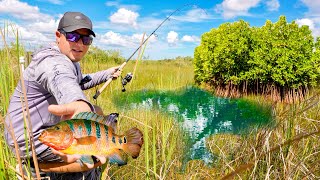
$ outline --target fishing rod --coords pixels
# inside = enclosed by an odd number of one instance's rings
[[[195,4],[186,4],[179,8],[178,8],[162,21],[152,33],[147,37],[133,53],[122,65],[121,64],[117,71],[121,71],[127,63],[136,53],[148,40],[168,19],[174,14],[182,9],[187,6],[193,5]],[[95,99],[99,98],[98,97],[106,87],[110,84],[113,79],[114,78],[109,78],[105,83],[96,93],[93,97]],[[131,79],[132,77],[132,75],[130,79],[130,74],[127,74],[125,78],[124,77],[123,82],[128,83]]]

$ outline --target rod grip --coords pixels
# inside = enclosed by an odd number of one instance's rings
[[[110,79],[108,79],[105,83],[96,93],[93,97],[95,99],[99,98],[98,97],[109,84],[111,83],[112,79],[111,77]],[[124,62],[118,69],[118,71],[121,71],[126,64],[128,62]]]
[[[109,84],[111,83],[112,79],[113,78],[109,78],[105,83],[96,93],[93,97],[95,99],[99,98],[98,97],[101,93],[108,85]]]

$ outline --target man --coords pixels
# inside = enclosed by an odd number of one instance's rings
[[[64,166],[79,168],[72,172],[85,171],[83,172],[70,174],[66,173],[61,174],[50,173],[51,179],[84,179],[95,179],[100,176],[100,170],[94,167],[105,163],[105,159],[100,159],[100,161],[92,167],[84,167],[75,162],[79,156],[71,155],[66,155],[58,152],[41,143],[38,139],[41,132],[46,128],[56,124],[63,119],[70,118],[79,112],[88,111],[96,112],[96,107],[89,102],[82,90],[88,89],[107,81],[110,78],[117,78],[120,74],[116,67],[90,74],[86,78],[82,75],[79,62],[87,52],[95,34],[92,28],[92,22],[88,17],[79,12],[66,12],[60,20],[57,31],[55,32],[56,38],[56,44],[51,45],[36,52],[32,55],[32,61],[29,66],[25,69],[23,75],[30,115],[31,117],[32,130],[36,152],[40,166],[44,171],[50,171],[51,168],[46,166],[49,162],[57,162]],[[19,82],[11,98],[6,119],[6,124],[8,128],[12,124],[13,129],[20,152],[20,156],[24,158],[31,157],[31,151],[30,146],[26,148],[26,142],[24,134],[24,126],[22,102],[21,103],[22,91],[21,82]],[[55,107],[48,111],[49,105],[55,105],[71,104],[71,106],[62,106],[68,108],[61,113],[55,113]],[[9,129],[5,129],[5,137],[7,142],[10,147],[14,148],[14,140],[10,134]],[[60,115],[67,115],[70,110],[72,106],[72,113],[62,119]],[[82,80],[91,79],[89,82]]]

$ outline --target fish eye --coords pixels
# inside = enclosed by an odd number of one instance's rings
[[[61,127],[57,126],[56,125],[55,130],[60,130],[60,128]]]

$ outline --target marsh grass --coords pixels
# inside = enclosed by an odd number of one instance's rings
[[[19,67],[18,58],[24,50],[19,44],[18,39],[18,32],[13,25],[6,23],[3,29],[0,29],[1,38],[3,43],[3,49],[0,50],[0,57],[1,61],[0,72],[0,117],[1,126],[0,129],[1,133],[0,138],[1,138],[0,145],[0,153],[1,157],[0,162],[0,179],[14,179],[16,176],[14,171],[16,163],[16,159],[14,154],[10,150],[6,144],[4,138],[4,115],[8,108],[9,99],[12,93],[19,78]],[[16,36],[16,43],[14,44],[8,45],[6,39],[9,35]],[[12,169],[11,171],[7,169]]]
[[[217,157],[212,166],[207,166],[202,160],[193,160],[188,162],[182,171],[182,166],[186,135],[172,116],[155,110],[135,109],[125,110],[116,108],[112,98],[122,93],[121,79],[114,80],[95,101],[92,97],[98,88],[86,91],[87,95],[91,101],[102,107],[105,113],[120,112],[117,134],[121,134],[133,127],[137,127],[143,131],[145,143],[142,147],[140,155],[137,159],[130,159],[127,165],[120,167],[108,164],[104,166],[103,179],[217,179],[221,178],[250,179],[320,179],[320,141],[319,134],[320,120],[319,90],[310,90],[309,99],[293,104],[276,103],[272,104],[275,121],[275,125],[262,128],[252,127],[250,131],[241,135],[227,134],[210,136],[206,141],[208,149]],[[0,147],[0,179],[14,179],[19,172],[15,170],[17,162],[14,154],[8,148],[3,137],[4,117],[7,110],[9,99],[19,79],[19,70],[18,57],[26,53],[21,46],[6,44],[6,37],[14,28],[6,26],[1,32],[4,48],[0,50],[1,65],[0,70],[0,120],[1,124]],[[193,67],[190,61],[177,60],[173,61],[150,61],[144,60],[139,62],[134,77],[134,81],[126,87],[127,91],[156,90],[176,90],[193,83]],[[103,63],[97,58],[93,57],[82,62],[83,73],[88,73],[118,65],[112,61],[104,61]],[[252,96],[247,98],[261,104],[271,103],[263,97]],[[128,72],[134,71],[135,60],[131,60],[124,69],[123,76]]]
[[[133,160],[129,160],[128,165],[122,167],[112,166],[108,173],[109,178],[116,179],[132,179],[129,177],[133,177],[136,179],[166,179],[174,173],[179,172],[183,154],[183,133],[173,118],[155,111],[147,111],[141,112],[141,110],[132,110],[125,112],[127,117],[136,117],[140,121],[152,127],[152,129],[137,123],[133,122],[129,119],[123,118],[119,119],[119,124],[122,124],[119,130],[123,132],[129,128],[136,126],[144,132],[144,143],[138,159]]]
[[[319,97],[317,93],[308,100],[295,104],[275,104],[274,107],[277,126],[268,128],[253,129],[249,134],[240,136],[228,135],[225,138],[219,139],[219,135],[212,136],[207,142],[210,150],[220,157],[213,168],[220,169],[219,175],[224,179],[240,178],[247,179],[319,179],[320,175],[319,162],[320,155],[319,140],[319,127],[320,123],[319,118]],[[231,148],[225,148],[226,144],[228,145],[237,144]]]

